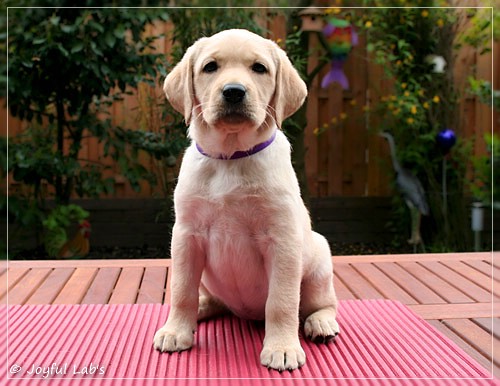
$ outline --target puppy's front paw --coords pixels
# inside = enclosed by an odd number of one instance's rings
[[[305,335],[315,343],[327,343],[332,340],[338,335],[340,330],[338,324],[335,319],[335,315],[330,309],[325,309],[312,313],[306,320],[304,324],[304,329]]]
[[[194,339],[194,331],[187,329],[182,330],[174,331],[165,327],[163,327],[156,332],[153,340],[154,348],[162,352],[170,352],[181,351],[186,350],[192,347]]]
[[[297,338],[296,342],[285,344],[277,342],[271,343],[265,343],[260,356],[261,364],[267,367],[280,371],[289,370],[293,370],[298,368],[305,364],[306,356]]]

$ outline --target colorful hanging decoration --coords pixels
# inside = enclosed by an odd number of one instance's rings
[[[343,65],[346,60],[348,55],[354,46],[358,45],[358,35],[349,21],[333,17],[333,18],[328,19],[327,23],[323,30],[323,35],[324,35],[331,59],[331,70],[323,77],[320,87],[325,88],[332,83],[335,82],[339,83],[343,89],[349,89],[349,82],[343,70]]]

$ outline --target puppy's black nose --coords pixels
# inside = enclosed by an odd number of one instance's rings
[[[241,102],[245,96],[246,92],[246,88],[243,85],[234,83],[229,83],[231,84],[226,84],[223,88],[222,92],[223,96],[227,103],[236,104]]]

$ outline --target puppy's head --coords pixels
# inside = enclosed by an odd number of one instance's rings
[[[168,99],[174,108],[183,114],[187,124],[191,123],[190,134],[205,150],[216,149],[223,151],[216,143],[225,141],[233,144],[226,146],[228,151],[246,150],[267,136],[275,126],[281,127],[282,120],[294,113],[302,104],[307,94],[307,88],[283,50],[271,41],[245,30],[227,30],[214,35],[209,38],[202,38],[189,48],[182,59],[165,80],[164,90]]]

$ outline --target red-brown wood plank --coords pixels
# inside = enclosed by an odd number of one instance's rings
[[[430,304],[410,305],[409,307],[415,312],[425,319],[456,319],[463,318],[486,317],[500,317],[500,313],[495,313],[491,303],[468,303],[466,304]]]
[[[75,269],[67,267],[69,268],[61,268],[55,269],[48,275],[40,286],[36,290],[26,302],[26,304],[50,304],[59,294],[62,289],[73,273]]]
[[[425,262],[421,263],[411,262],[401,262],[399,265],[441,297],[450,303],[464,303],[473,302],[473,299],[462,292],[445,280],[448,277],[442,271],[440,276],[436,275],[429,267],[435,264],[435,262]]]
[[[144,271],[144,267],[124,267],[121,272],[117,282],[110,299],[108,303],[111,304],[126,304],[135,303],[136,301],[140,285],[143,275]]]
[[[139,290],[136,303],[140,304],[145,303],[163,303],[164,299],[165,290],[167,274],[167,268],[157,267],[147,267],[145,269],[141,284]]]
[[[121,271],[121,268],[117,267],[106,267],[98,270],[98,271],[86,293],[81,303],[84,304],[107,304],[110,298],[112,293]]]
[[[2,304],[6,304],[6,298],[7,292],[19,282],[30,270],[29,268],[10,268],[7,272],[3,274],[1,279],[2,287],[0,287],[0,297]]]
[[[357,298],[353,293],[343,282],[338,276],[335,276],[334,281],[334,286],[336,293],[338,299],[345,300],[357,299]]]
[[[70,278],[62,289],[58,296],[54,299],[53,304],[79,304],[84,297],[87,291],[97,272],[97,268],[85,267],[80,267],[75,269],[75,270]]]
[[[470,341],[468,339],[464,339],[460,336],[446,324],[446,321],[430,320],[428,322],[445,335],[449,338],[486,369],[492,372],[492,369],[497,377],[500,373],[498,367],[492,367],[491,359],[486,357],[476,349],[470,345]]]
[[[486,332],[495,337],[495,339],[500,340],[500,320],[499,316],[494,318],[474,318],[473,321],[486,331]]]
[[[45,279],[53,270],[49,268],[42,268],[40,269],[33,269],[28,272],[13,286],[9,289],[8,294],[3,300],[8,301],[9,304],[24,304],[26,301],[36,290],[42,284]]]
[[[491,265],[491,262],[483,261],[468,261],[463,263],[474,268],[488,277],[496,281],[500,282],[500,269]]]
[[[491,296],[492,284],[492,278],[491,274],[485,274],[478,270],[463,262],[451,263],[453,262],[443,262],[442,264],[448,267],[464,277],[468,280],[472,282],[477,286],[481,288]],[[498,296],[500,296],[500,288],[495,288],[497,289],[493,289],[493,293]]]
[[[493,345],[495,343],[490,334],[472,321],[467,319],[450,319],[442,321],[444,324],[462,338],[482,355],[491,361],[493,359],[493,363],[498,367],[500,364],[499,358],[493,358]]]
[[[378,292],[380,292],[385,298],[399,301],[405,304],[416,304],[418,303],[414,297],[413,297],[388,276],[373,264],[353,264],[354,268],[374,286]]]
[[[384,298],[384,296],[374,288],[375,287],[350,265],[346,264],[336,264],[335,268],[335,272],[336,276],[340,279],[355,296],[360,299],[377,299]]]
[[[443,304],[447,302],[430,289],[423,283],[419,281],[413,276],[399,265],[391,263],[377,263],[376,266],[394,281],[398,282],[400,286],[420,303],[427,304]]]

